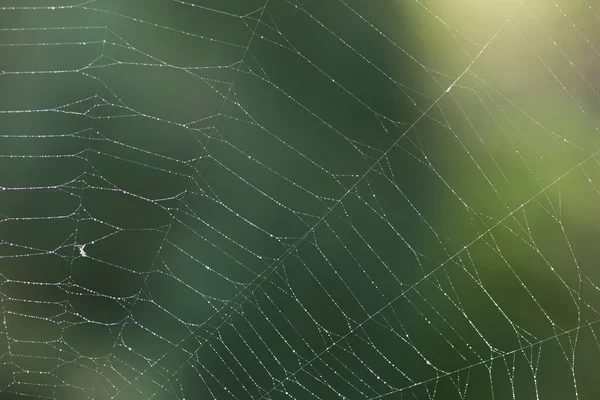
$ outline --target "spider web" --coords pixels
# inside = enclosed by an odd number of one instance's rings
[[[0,303],[2,313],[0,379],[2,398],[103,399],[586,399],[598,397],[600,269],[599,59],[600,9],[584,0],[520,1],[346,0],[143,1],[139,0],[3,0],[0,4]]]

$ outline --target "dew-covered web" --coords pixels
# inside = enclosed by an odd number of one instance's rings
[[[596,376],[600,366],[600,139],[600,8],[585,0],[467,0],[447,1],[425,0],[186,0],[1,0],[0,13],[0,212],[1,398],[122,399],[596,399],[600,394]]]

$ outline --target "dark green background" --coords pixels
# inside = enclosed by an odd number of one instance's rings
[[[598,399],[600,275],[600,175],[598,125],[600,98],[600,9],[584,1],[293,0],[97,1],[0,1],[0,262],[1,325],[0,398],[111,399],[435,399]]]

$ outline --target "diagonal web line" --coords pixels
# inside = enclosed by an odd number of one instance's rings
[[[84,398],[212,398],[216,399],[337,398],[516,398],[518,392],[539,400],[548,389],[576,399],[597,388],[586,369],[598,359],[600,310],[586,298],[600,292],[593,280],[600,152],[597,122],[587,111],[599,97],[585,77],[593,73],[569,53],[575,45],[577,57],[593,56],[589,25],[550,3],[544,7],[578,40],[558,44],[522,0],[513,1],[474,42],[447,23],[447,9],[430,10],[420,1],[397,10],[422,26],[445,48],[426,53],[442,63],[439,71],[414,57],[414,39],[388,36],[388,12],[339,1],[335,9],[308,6],[301,0],[257,0],[213,9],[189,0],[170,0],[158,9],[144,10],[133,0],[112,10],[106,0],[94,7],[58,6],[63,12],[125,20],[121,30],[108,26],[63,26],[62,15],[48,5],[17,13],[26,24],[39,14],[58,16],[41,25],[0,29],[0,54],[26,54],[21,61],[0,60],[0,86],[18,89],[1,100],[0,121],[10,121],[0,128],[0,179],[16,183],[0,189],[0,204],[0,242],[0,277],[8,374],[0,393],[57,398],[76,390]],[[60,88],[57,98],[23,96],[25,89]],[[422,176],[405,162],[422,169],[437,190],[422,198]],[[53,173],[21,173],[23,165],[59,167]],[[314,125],[314,141],[287,129],[294,120],[300,130]],[[114,36],[104,60],[97,57],[103,34]],[[491,86],[475,72],[503,70]],[[321,178],[338,182],[331,195],[323,192]],[[582,4],[592,25],[600,20],[586,0]],[[304,39],[322,40],[324,48],[305,47]],[[397,78],[397,66],[406,64],[408,81]],[[58,122],[63,119],[86,128],[75,131]],[[59,58],[76,46],[82,57]],[[382,137],[360,134],[380,125]],[[398,261],[413,254],[417,269]],[[585,115],[570,113],[570,102],[565,93]],[[87,257],[83,246],[102,242]],[[535,21],[545,32],[522,28]],[[357,71],[368,80],[345,80]],[[457,10],[457,21],[474,10]],[[545,123],[557,123],[565,138]],[[460,232],[470,218],[473,231]],[[120,213],[128,204],[134,213]]]
[[[600,149],[594,153],[578,163],[553,181],[529,199],[516,208],[470,242],[431,271],[417,281],[404,291],[391,300],[386,304],[370,315],[364,320],[326,348],[310,360],[305,363],[295,371],[287,376],[283,381],[273,387],[267,394],[279,386],[319,358],[358,329],[360,328],[391,305],[438,271],[464,251],[468,249],[486,235],[520,210],[559,181],[581,166],[581,165],[600,154]]]
[[[389,153],[424,116],[432,109],[473,66],[487,48],[502,31],[523,5],[523,1],[501,25],[464,70],[458,75],[447,89],[440,94],[424,112],[419,115],[415,120],[394,142],[355,182],[334,204],[327,212],[275,261],[248,285],[253,287],[249,294],[237,305],[236,309],[240,308],[248,299],[268,278],[282,263],[331,213],[365,178]],[[514,214],[573,170],[597,154],[596,152],[562,175],[507,215],[459,251],[450,257],[429,273],[366,319],[340,339],[334,345],[363,325],[409,291],[425,280],[432,274],[447,264],[463,251]],[[201,349],[221,328],[235,314],[231,311],[223,320],[194,352],[171,374],[172,378]],[[201,327],[197,327],[175,345],[168,350],[144,371],[140,376],[155,366],[173,350],[177,348]],[[283,381],[272,388],[269,392],[280,385],[300,370],[330,349],[333,345],[324,350]],[[229,304],[244,293],[243,289],[226,303]],[[135,378],[122,389],[132,384],[138,378]],[[209,317],[213,318],[218,312]],[[260,279],[258,284],[253,283]]]
[[[511,355],[515,355],[520,352],[559,338],[579,331],[584,328],[588,328],[592,329],[592,326],[600,322],[600,319],[588,322],[566,331],[558,333],[537,341],[489,358],[455,370],[436,375],[435,377],[424,380],[407,386],[403,388],[396,389],[367,399],[368,400],[377,400],[396,393],[400,393],[406,390],[412,389],[428,383],[437,381],[443,378],[469,370],[475,367],[491,363],[496,360],[504,358]]]

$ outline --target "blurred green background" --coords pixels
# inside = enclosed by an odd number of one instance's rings
[[[600,279],[600,192],[599,133],[600,9],[589,1],[438,0],[226,0],[1,1],[0,6],[0,285],[2,320],[0,342],[0,398],[113,399],[595,399],[600,395],[595,372],[600,365],[600,345],[597,338]]]

